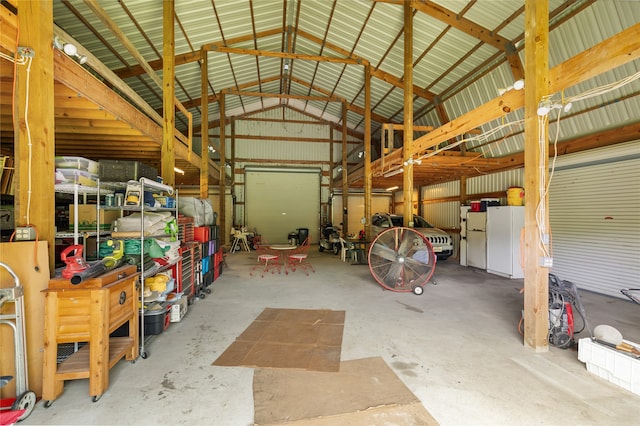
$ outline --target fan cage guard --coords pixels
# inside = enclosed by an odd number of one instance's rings
[[[437,259],[432,246],[426,237],[412,228],[402,227],[395,227],[383,231],[375,237],[370,246],[368,257],[369,268],[374,279],[383,287],[389,290],[399,292],[422,292],[415,291],[416,287],[422,287],[428,283],[435,270]]]

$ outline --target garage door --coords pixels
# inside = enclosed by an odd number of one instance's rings
[[[574,282],[579,288],[613,296],[624,298],[620,293],[621,288],[640,287],[640,190],[640,158],[625,158],[584,166],[570,166],[556,171],[551,181],[549,207],[554,265],[551,271],[563,279]]]
[[[282,169],[246,168],[245,173],[245,222],[249,229],[256,229],[270,243],[286,243],[288,234],[299,228],[307,228],[314,244],[318,242],[320,209],[320,169]]]

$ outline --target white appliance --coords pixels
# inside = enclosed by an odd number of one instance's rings
[[[467,216],[466,243],[466,265],[482,269],[486,269],[487,252],[486,251],[486,212],[468,212]]]
[[[521,232],[524,226],[524,206],[497,206],[487,208],[487,222],[486,226],[487,248],[487,272],[503,276],[509,278],[523,278],[524,275],[521,264],[521,257],[520,246]]]
[[[467,221],[467,214],[470,209],[470,206],[460,206],[460,220],[461,218],[460,227],[460,240],[459,244],[460,262],[460,266],[467,266]]]

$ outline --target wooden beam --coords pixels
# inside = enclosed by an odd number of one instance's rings
[[[200,69],[201,75],[201,146],[200,183],[200,198],[203,199],[208,198],[209,178],[208,170],[209,148],[208,115],[209,107],[207,99],[208,99],[208,89],[209,85],[208,76],[208,52],[204,49],[200,49],[201,59],[201,65]]]
[[[122,32],[118,26],[100,6],[97,2],[90,0],[84,0],[85,4],[118,40],[132,56],[133,56],[146,72],[151,80],[155,82],[158,88],[163,88],[163,82],[152,67],[148,64],[146,60],[135,47],[125,34]]]
[[[175,184],[175,178],[174,139],[175,117],[175,74],[174,57],[175,45],[174,22],[174,4],[175,0],[163,0],[163,7],[163,79],[162,83],[163,95],[163,141],[161,151],[161,175],[165,184],[173,187]],[[187,152],[187,158],[190,158],[190,152]]]
[[[59,50],[53,48],[54,64],[54,77],[56,81],[56,87],[62,84],[76,93],[76,98],[84,104],[87,99],[112,114],[119,119],[129,123],[132,128],[139,129],[139,133],[161,147],[162,141],[162,128],[156,123],[92,75],[86,72],[82,66]],[[185,146],[177,143],[174,148],[176,157],[187,159],[189,155]],[[188,162],[198,168],[201,161],[199,157],[193,156]],[[209,162],[209,172],[213,175],[217,172],[217,168]],[[72,102],[71,98],[68,103]]]
[[[342,156],[341,154],[342,162],[342,169],[341,173],[342,177],[341,184],[342,182],[342,203],[343,207],[342,222],[342,233],[347,236],[349,232],[348,223],[348,197],[349,187],[348,182],[347,143],[347,107],[345,101],[342,104]]]
[[[230,89],[225,89],[220,93],[224,93],[228,95],[247,96],[273,98],[288,99],[313,100],[317,101],[332,102],[337,102],[340,100],[335,97],[315,96],[295,95],[287,94],[271,93],[259,92],[241,91]]]
[[[456,13],[443,7],[435,2],[428,0],[410,0],[410,7],[437,19],[458,30],[463,32],[488,44],[501,51],[506,51],[506,44],[508,41],[501,37],[494,35],[492,31],[477,24],[465,18],[460,16]],[[404,0],[373,0],[375,1],[400,5],[407,2]]]
[[[86,65],[93,69],[107,81],[117,90],[128,98],[157,123],[162,123],[162,117],[139,95],[128,85],[90,52],[68,34],[58,27],[54,25],[54,34],[63,40],[74,44],[77,48],[79,54],[87,57]]]
[[[413,226],[413,171],[414,171],[412,159],[413,151],[413,95],[412,91],[413,79],[413,11],[409,2],[403,2],[404,31],[404,103],[403,110],[404,128],[402,153],[404,166],[403,181],[403,216],[404,226],[409,227]]]
[[[606,71],[640,58],[640,40],[637,36],[640,32],[640,22],[629,28],[558,65],[549,71],[549,93],[557,92],[590,79]],[[414,141],[414,153],[418,153],[433,147],[446,140],[468,132],[488,122],[499,118],[524,106],[524,94],[520,91],[510,90],[501,96],[492,100],[469,112],[439,127],[430,133],[419,138]],[[393,161],[397,165],[402,161],[400,152],[393,152],[385,157],[385,163]]]
[[[226,222],[225,218],[226,214],[226,205],[225,201],[226,189],[226,151],[225,130],[226,126],[225,107],[225,94],[223,93],[219,95],[219,101],[220,121],[221,123],[219,132],[220,136],[219,157],[219,196],[220,242],[222,246],[225,246],[229,238],[226,227]]]
[[[365,65],[369,63],[364,59],[341,58],[325,56],[300,54],[293,53],[259,50],[233,48],[221,46],[215,46],[210,50],[225,53],[259,56],[260,57],[273,57],[287,59],[285,58],[293,59],[306,60],[320,62],[341,63],[355,65]]]
[[[15,180],[15,226],[35,226],[40,241],[46,241],[49,247],[49,265],[32,264],[37,272],[45,275],[53,273],[55,260],[55,225],[54,220],[55,202],[54,187],[55,151],[54,96],[52,41],[53,37],[53,0],[30,1],[26,0],[19,0],[17,5],[20,12],[18,18],[20,31],[19,46],[31,47],[36,56],[26,65],[16,66],[16,120],[14,134]]]
[[[371,230],[372,204],[372,184],[371,161],[371,66],[364,66],[364,80],[365,94],[364,107],[365,111],[364,124],[364,130],[365,134],[364,143],[364,164],[363,168],[365,177],[364,186],[364,193],[365,200],[364,213],[365,221],[364,228],[366,241],[371,241]]]
[[[548,75],[548,48],[549,38],[548,15],[548,3],[535,0],[525,0],[525,44],[527,84],[525,88],[525,138],[524,161],[524,186],[526,197],[524,227],[524,247],[522,247],[524,263],[524,345],[538,352],[548,352],[548,269],[541,267],[541,260],[549,255],[549,243],[544,241],[541,236],[549,236],[548,205],[548,196],[546,192],[541,193],[540,188],[546,188],[548,177],[548,157],[543,150],[548,144],[548,121],[542,127],[537,113],[538,101],[549,94]],[[540,146],[541,140],[543,144],[542,152]]]

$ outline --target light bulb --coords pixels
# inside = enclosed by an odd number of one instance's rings
[[[563,110],[565,113],[570,111],[572,107],[572,103],[570,102],[566,104],[565,104],[563,108]]]
[[[86,63],[88,59],[87,56],[81,55],[75,55],[78,60],[79,64],[81,64],[81,65]]]
[[[537,115],[543,117],[541,116],[546,116],[550,111],[550,107],[545,105],[540,105],[538,109],[537,110]]]
[[[521,90],[523,89],[525,84],[524,80],[520,79],[520,80],[515,81],[513,85],[513,89],[517,90]]]
[[[77,52],[77,50],[76,46],[70,43],[66,43],[68,44],[65,44],[63,49],[66,54],[70,56],[76,56]]]

